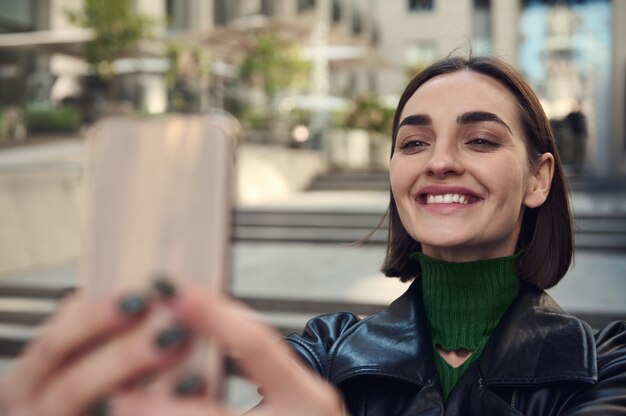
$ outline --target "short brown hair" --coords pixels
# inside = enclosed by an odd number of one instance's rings
[[[474,57],[466,58],[454,56],[437,61],[422,71],[409,82],[399,101],[393,121],[391,156],[393,156],[400,117],[406,103],[419,87],[429,80],[437,76],[463,70],[470,70],[490,77],[498,81],[508,89],[516,98],[521,122],[524,130],[529,166],[534,168],[542,154],[548,152],[553,155],[555,160],[554,175],[548,197],[542,206],[525,211],[517,244],[517,250],[524,250],[518,261],[518,274],[520,279],[545,290],[558,283],[568,270],[572,260],[573,248],[572,220],[566,183],[559,157],[556,151],[555,139],[548,119],[536,95],[518,72],[511,66],[499,58],[489,57]],[[398,277],[404,282],[420,276],[420,263],[411,260],[409,256],[412,252],[421,251],[421,245],[408,234],[401,222],[395,201],[391,193],[388,215],[389,227],[386,255],[382,269],[385,276]]]

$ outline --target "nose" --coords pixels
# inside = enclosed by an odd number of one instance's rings
[[[450,140],[438,140],[434,146],[427,164],[426,167],[427,173],[435,177],[445,177],[451,175],[460,175],[465,171],[460,159],[459,150],[455,145],[454,141]]]

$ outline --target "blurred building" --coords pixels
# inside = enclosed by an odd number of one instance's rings
[[[373,13],[380,25],[378,51],[396,66],[405,68],[405,74],[387,71],[378,75],[376,83],[380,94],[393,94],[400,91],[411,75],[433,60],[455,51],[502,56],[518,68],[537,92],[559,135],[562,156],[567,164],[580,164],[582,157],[591,175],[605,176],[626,173],[626,4],[623,0],[408,0],[391,2],[373,2]],[[585,117],[586,132],[581,133],[581,115]]]
[[[236,75],[235,65],[249,42],[260,33],[277,30],[302,43],[305,54],[313,64],[311,94],[316,98],[304,97],[301,104],[312,109],[342,104],[336,97],[353,97],[369,93],[385,97],[392,106],[410,76],[433,60],[454,51],[501,55],[516,65],[537,91],[556,128],[568,132],[570,140],[584,141],[583,158],[594,174],[602,176],[626,172],[626,23],[626,1],[615,0],[329,0],[135,0],[136,12],[150,15],[163,22],[156,32],[162,41],[199,45],[211,54],[212,85],[194,84],[190,90],[200,92],[201,108],[221,106],[233,91],[230,87]],[[76,76],[88,75],[88,69],[78,58],[81,45],[93,35],[70,24],[64,10],[81,7],[81,0],[0,0],[0,107],[53,97],[58,99],[77,90]],[[163,75],[169,64],[164,60],[165,49],[146,44],[139,56],[118,63],[118,81],[123,98],[143,111],[156,113],[167,110],[167,89]],[[567,152],[577,147],[562,142],[564,159],[578,160]],[[95,77],[87,77],[89,90],[103,89]],[[582,125],[575,114],[584,115],[585,134],[571,133]]]

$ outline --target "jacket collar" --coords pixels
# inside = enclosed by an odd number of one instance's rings
[[[591,328],[584,322],[563,312],[550,295],[523,283],[519,294],[494,331],[477,362],[486,386],[505,385],[524,385],[575,382],[595,383],[597,379],[596,355],[595,342]],[[421,386],[435,375],[431,340],[422,299],[421,284],[417,279],[403,295],[393,302],[386,310],[365,319],[353,327],[331,348],[327,370],[328,379],[337,384],[357,375],[374,375],[398,378]]]
[[[407,291],[385,310],[361,321],[342,337],[340,342],[335,343],[329,354],[330,359],[327,374],[329,380],[339,383],[351,377],[364,374],[381,375],[402,379],[421,386],[427,382],[436,372],[433,360],[433,350],[421,294],[421,283],[413,282]]]
[[[486,385],[518,385],[545,384],[563,382],[578,382],[593,383],[597,382],[597,367],[595,339],[592,330],[587,323],[564,312],[548,294],[527,284],[522,284],[519,295],[494,331],[481,356],[478,360],[478,365]]]

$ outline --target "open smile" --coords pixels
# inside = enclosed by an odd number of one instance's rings
[[[436,195],[428,194],[423,197],[427,205],[434,204],[443,204],[458,203],[463,205],[468,204],[471,198],[470,196],[454,193],[456,194],[452,194]]]
[[[417,196],[416,200],[421,204],[428,205],[442,204],[469,205],[479,201],[482,198],[472,191],[466,188],[454,186],[428,185],[421,189]]]

